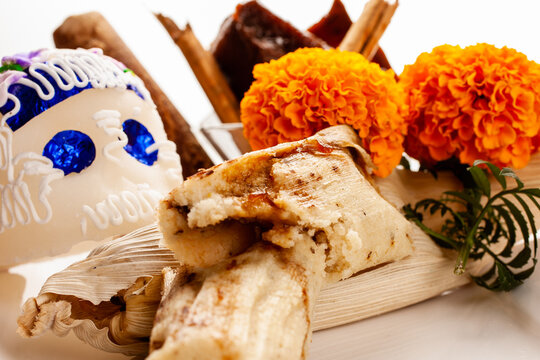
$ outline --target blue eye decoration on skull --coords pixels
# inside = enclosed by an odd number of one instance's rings
[[[128,138],[128,143],[124,148],[127,152],[130,155],[145,165],[151,166],[157,160],[158,150],[156,150],[150,153],[147,153],[147,148],[155,143],[155,140],[146,127],[138,121],[131,119],[127,119],[122,126],[124,131]]]
[[[45,146],[42,154],[53,162],[53,167],[63,170],[65,176],[73,172],[79,173],[86,168],[91,165],[95,158],[96,154],[96,149],[94,144],[90,137],[84,133],[74,130],[67,130],[57,133]]]

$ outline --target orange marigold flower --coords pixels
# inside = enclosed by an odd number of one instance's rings
[[[458,46],[445,45],[434,48],[432,52],[421,54],[413,65],[406,66],[400,77],[400,83],[405,89],[409,111],[407,118],[409,126],[405,144],[405,151],[428,166],[453,157],[465,164],[471,164],[477,159],[487,160],[499,166],[525,167],[532,153],[538,151],[540,143],[539,133],[540,125],[540,65],[527,59],[525,55],[507,47],[500,49],[488,44],[478,44],[463,49]]]
[[[403,90],[397,85],[393,71],[382,71],[377,64],[371,63],[360,54],[332,49],[305,48],[288,54],[279,59],[255,66],[253,73],[255,80],[241,102],[241,119],[244,125],[244,133],[254,150],[265,148],[284,142],[299,140],[310,136],[326,127],[341,124],[348,124],[357,130],[365,149],[371,156],[376,167],[375,175],[386,177],[400,161],[403,150],[403,144],[406,128]]]

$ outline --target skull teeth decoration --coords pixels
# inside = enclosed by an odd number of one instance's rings
[[[0,74],[0,239],[2,250],[0,254],[0,267],[5,267],[45,255],[54,255],[67,250],[77,242],[85,240],[100,240],[111,236],[123,234],[154,221],[154,208],[161,197],[182,180],[180,163],[174,143],[167,140],[162,123],[149,94],[141,80],[122,64],[104,55],[98,50],[42,50],[26,54],[3,58]]]

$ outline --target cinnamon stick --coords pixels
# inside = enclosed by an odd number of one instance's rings
[[[212,162],[191,131],[189,125],[177,109],[144,68],[106,19],[97,11],[68,17],[60,27],[55,30],[53,36],[57,48],[89,48],[98,47],[102,49],[105,54],[119,60],[132,70],[143,80],[153,99],[164,124],[165,130],[170,140],[176,143],[177,150],[181,158],[184,176],[189,176],[195,173],[200,169],[212,166]]]
[[[384,0],[370,0],[365,6],[362,13],[356,22],[354,22],[347,32],[339,46],[340,49],[345,51],[360,52],[367,41],[370,34],[376,25],[378,14],[380,11],[381,6],[384,6],[385,2]]]
[[[186,24],[184,28],[180,29],[171,18],[160,14],[156,14],[157,18],[168,32],[174,42],[181,50],[212,105],[218,116],[223,123],[231,123],[240,122],[239,104],[231,90],[214,57],[207,51],[203,47],[193,32],[189,24]]]
[[[375,54],[378,48],[378,43],[384,32],[388,26],[396,10],[398,5],[398,0],[392,5],[386,4],[378,22],[376,26],[370,36],[367,42],[362,49],[361,52],[365,57],[371,60]]]
[[[389,23],[398,5],[397,0],[392,5],[384,0],[370,0],[365,6],[363,12],[359,18],[349,29],[339,47],[342,50],[359,52],[370,60],[376,52],[378,42]]]

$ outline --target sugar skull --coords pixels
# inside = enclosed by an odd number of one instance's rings
[[[168,141],[161,121],[150,95],[139,78],[119,62],[105,56],[98,50],[45,50],[3,58],[0,70],[0,229],[0,267],[5,267],[38,257],[59,254],[81,240],[99,240],[124,233],[154,221],[154,208],[161,197],[182,180],[180,163],[174,143]]]

